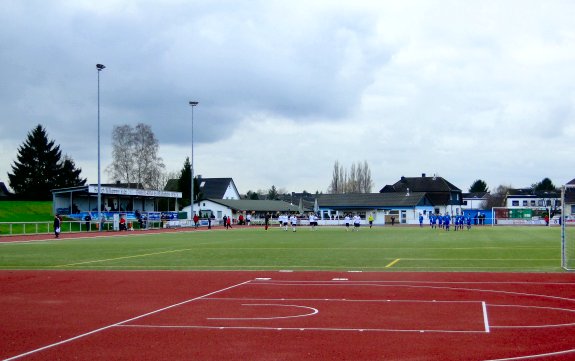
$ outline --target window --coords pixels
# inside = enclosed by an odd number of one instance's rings
[[[531,206],[534,207],[536,206],[536,204],[535,200],[531,200],[530,203]]]
[[[528,206],[528,202],[529,201],[525,200],[522,202],[524,207],[527,206]]]
[[[513,200],[512,202],[512,206],[519,206],[519,201],[517,200]]]

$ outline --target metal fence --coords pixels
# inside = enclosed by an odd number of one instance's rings
[[[53,221],[43,221],[41,222],[0,222],[0,236],[9,235],[25,235],[48,234],[53,234],[54,232]],[[89,222],[83,221],[75,221],[63,220],[60,225],[61,233],[88,232],[98,232],[101,225],[103,231],[109,231],[116,230],[113,221],[107,221],[100,223],[93,221]],[[141,227],[137,222],[128,222],[128,229],[156,229],[162,226],[161,221],[149,221]]]

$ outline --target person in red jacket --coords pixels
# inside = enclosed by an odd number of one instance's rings
[[[196,214],[195,213],[193,217],[194,227],[197,228],[198,228],[199,224],[199,216]]]

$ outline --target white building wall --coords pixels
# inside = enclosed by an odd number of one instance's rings
[[[223,216],[231,217],[232,213],[231,209],[223,205],[215,203],[211,201],[207,200],[202,200],[204,201],[194,203],[194,209],[195,213],[199,214],[200,210],[211,210],[218,221],[222,220]],[[190,206],[182,208],[182,211],[190,213]]]
[[[223,199],[227,199],[238,200],[240,199],[240,196],[236,189],[233,185],[234,184],[230,182],[225,193],[223,197]]]

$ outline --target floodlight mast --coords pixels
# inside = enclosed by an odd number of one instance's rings
[[[191,144],[191,193],[190,197],[191,201],[190,210],[190,220],[192,220],[194,215],[194,107],[198,105],[200,103],[197,101],[189,101],[189,104],[192,108],[192,121]]]
[[[102,64],[96,64],[98,77],[97,86],[97,148],[97,157],[98,189],[98,194],[97,198],[98,206],[98,228],[101,233],[103,226],[102,228],[103,223],[101,221],[101,180],[100,145],[100,72],[106,67]]]

